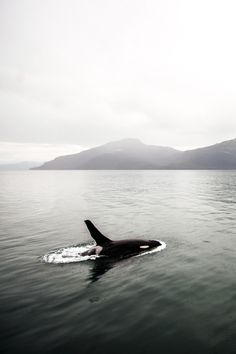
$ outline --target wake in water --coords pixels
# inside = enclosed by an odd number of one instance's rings
[[[42,258],[45,263],[58,264],[64,264],[80,262],[90,260],[94,261],[98,258],[102,258],[105,256],[91,255],[81,256],[82,253],[87,251],[93,247],[94,247],[94,244],[87,244],[85,245],[80,245],[62,248],[50,252],[42,257]],[[166,244],[162,241],[158,241],[162,244],[161,245],[149,251],[145,251],[133,257],[138,257],[154,253],[161,251],[166,248]]]
[[[88,244],[84,245],[73,246],[62,248],[55,250],[43,256],[43,261],[47,263],[59,264],[72,263],[90,260],[95,260],[98,256],[94,255],[88,256],[83,256],[81,255],[82,253],[87,251],[91,248],[95,246],[91,244]]]

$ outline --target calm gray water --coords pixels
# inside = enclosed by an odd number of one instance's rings
[[[236,256],[235,252],[236,222],[236,171],[27,171],[23,172],[0,172],[0,254],[0,266],[1,288],[0,294],[1,342],[1,353],[79,353],[172,353],[212,353],[227,354],[236,352],[235,340],[236,328]],[[104,234],[114,239],[135,238],[160,239],[168,245],[163,251],[114,263],[100,260],[61,265],[57,264],[48,264],[42,261],[42,256],[55,249],[76,245],[82,245],[92,242],[82,220],[90,218]]]

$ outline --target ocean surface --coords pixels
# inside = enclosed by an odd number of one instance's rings
[[[52,353],[61,354],[108,353],[215,354],[225,354],[236,353],[236,171],[22,171],[22,172],[0,172],[0,321],[1,353]],[[84,223],[84,219],[90,219],[107,236],[115,240],[131,238],[159,239],[167,245],[165,249],[138,257],[133,257],[116,262],[102,258],[82,260],[78,257],[78,250],[90,247],[93,243]]]

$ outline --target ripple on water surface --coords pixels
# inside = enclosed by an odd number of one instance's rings
[[[1,331],[1,352],[13,354],[21,353],[68,354],[132,353],[139,354],[149,353],[182,354],[236,354],[235,341],[235,292],[236,263],[235,258],[236,212],[236,171],[27,171],[19,172],[0,173],[0,254],[1,291],[0,296],[1,323],[5,324]],[[92,247],[83,219],[92,219],[106,235],[114,239],[143,238],[164,240],[168,246],[164,252],[137,256],[117,262],[103,258],[81,258],[80,253]],[[69,247],[64,245],[78,245]]]

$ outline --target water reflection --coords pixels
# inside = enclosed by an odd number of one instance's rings
[[[114,267],[115,267],[118,262],[118,260],[114,259],[102,258],[100,258],[95,260],[90,270],[90,274],[88,278],[88,280],[92,283],[97,281],[106,273],[111,269]]]

